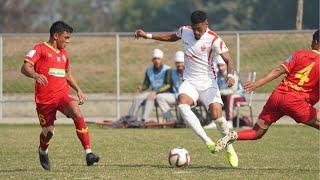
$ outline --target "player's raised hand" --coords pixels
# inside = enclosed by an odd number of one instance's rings
[[[34,78],[36,81],[37,82],[42,85],[44,86],[48,84],[48,80],[47,79],[44,75],[40,74],[37,73],[34,77]]]
[[[235,79],[232,77],[228,77],[226,78],[227,84],[229,88],[233,86],[235,82]]]
[[[135,38],[137,39],[141,37],[145,39],[147,38],[147,36],[146,32],[145,32],[141,29],[137,29],[135,32]]]
[[[84,103],[84,102],[86,98],[84,94],[80,89],[77,93],[77,95],[79,99],[79,105],[85,104]]]
[[[257,87],[255,84],[256,83],[247,82],[243,84],[245,85],[243,86],[245,91],[248,92],[254,91]]]

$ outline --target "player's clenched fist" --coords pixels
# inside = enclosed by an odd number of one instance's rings
[[[137,29],[135,32],[135,38],[137,38],[137,39],[141,37],[146,39],[147,37],[146,33],[141,29]]]
[[[79,105],[85,104],[84,103],[84,102],[86,98],[83,92],[81,90],[77,92],[77,95],[79,99]]]

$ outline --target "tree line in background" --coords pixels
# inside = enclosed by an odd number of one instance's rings
[[[191,12],[198,9],[208,12],[210,27],[216,31],[239,30],[267,30],[296,29],[297,0],[194,0],[108,0],[79,0],[75,1],[63,0],[0,0],[0,32],[4,33],[27,32],[48,32],[48,28],[54,21],[63,20],[70,24],[75,28],[76,32],[107,32],[118,31],[131,32],[137,28],[143,28],[148,31],[171,31],[190,23],[189,17]],[[304,0],[303,5],[303,10],[302,29],[314,29],[319,28],[319,0]]]

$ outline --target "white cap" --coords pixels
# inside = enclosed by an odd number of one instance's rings
[[[155,58],[163,58],[164,53],[159,49],[154,49],[153,52],[152,57]]]
[[[214,57],[218,65],[219,64],[225,64],[223,65],[227,64],[225,62],[220,55],[215,57]]]
[[[183,64],[184,60],[184,53],[181,51],[177,51],[174,56],[173,58],[174,62],[182,62]]]

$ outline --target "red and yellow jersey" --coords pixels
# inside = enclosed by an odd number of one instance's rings
[[[59,51],[55,49],[47,43],[45,42],[36,45],[33,49],[29,51],[25,58],[25,61],[30,63],[34,65],[34,69],[38,74],[42,74],[48,78],[48,84],[44,86],[39,84],[37,81],[35,84],[35,102],[39,104],[50,104],[56,101],[55,99],[66,93],[69,93],[70,89],[69,85],[68,85],[66,77],[66,73],[69,69],[69,62],[67,54],[65,50],[63,49]]]
[[[283,63],[281,64],[285,69],[287,71],[287,75],[279,85],[276,90],[287,92],[290,91],[298,92],[307,98],[311,102],[309,103],[313,105],[319,101],[319,70],[320,52],[313,50],[300,50],[302,51],[297,51],[291,56]]]

